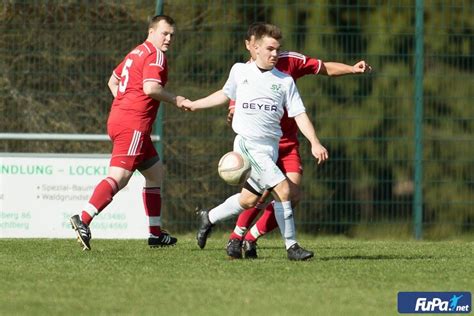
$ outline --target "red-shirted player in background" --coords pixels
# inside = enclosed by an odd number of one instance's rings
[[[97,215],[111,202],[114,195],[120,190],[126,186],[134,171],[138,169],[145,178],[145,186],[142,192],[144,206],[149,222],[149,228],[150,236],[147,244],[152,247],[170,246],[175,244],[178,240],[161,229],[161,196],[160,191],[163,174],[163,166],[155,149],[151,139],[152,126],[155,121],[160,101],[173,104],[180,108],[185,98],[174,94],[164,89],[168,75],[167,61],[164,53],[168,50],[173,38],[175,22],[170,16],[159,15],[152,18],[148,27],[148,36],[145,42],[134,48],[114,70],[109,80],[108,85],[114,97],[107,124],[108,133],[113,143],[113,148],[107,177],[98,183],[89,201],[84,208],[81,214],[72,216],[70,221],[84,250],[91,250],[90,243],[91,235],[89,226],[93,218]]]
[[[249,226],[264,207],[267,194],[264,194],[259,202],[254,208],[243,211],[239,216],[234,230],[230,236],[227,248],[227,253],[231,258],[242,259],[242,248],[245,258],[257,258],[256,242],[258,238],[278,227],[275,217],[272,202],[267,205],[262,215],[249,231]],[[275,68],[293,77],[294,81],[303,76],[313,74],[319,74],[329,76],[340,76],[350,74],[362,74],[371,71],[371,67],[364,61],[360,61],[353,66],[336,62],[326,62],[294,52],[280,52]],[[294,208],[301,197],[299,187],[302,177],[302,168],[297,135],[298,130],[294,119],[288,118],[286,112],[281,121],[282,135],[279,145],[279,156],[277,164],[289,179],[292,204]],[[253,30],[258,21],[249,27],[245,44],[251,55],[251,61],[255,60],[255,54],[253,42]],[[232,121],[233,109],[233,102],[230,103],[228,121]]]

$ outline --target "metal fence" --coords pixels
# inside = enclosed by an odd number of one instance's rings
[[[255,21],[267,21],[281,26],[284,36],[284,49],[294,50],[327,62],[336,61],[352,64],[363,58],[375,68],[371,75],[334,78],[310,76],[298,81],[298,87],[323,143],[329,150],[330,162],[317,167],[303,138],[301,149],[304,165],[303,198],[295,213],[299,230],[311,233],[337,233],[360,236],[374,234],[443,238],[474,232],[474,153],[473,64],[474,3],[470,1],[413,0],[319,1],[192,1],[163,1],[163,12],[174,17],[178,23],[176,39],[169,53],[170,77],[168,88],[191,98],[202,97],[222,86],[233,63],[248,60],[243,40],[248,25]],[[129,50],[145,38],[147,18],[153,14],[160,1],[4,1],[0,10],[0,120],[2,133],[105,133],[105,124],[111,100],[106,83],[113,68]],[[193,209],[196,204],[214,205],[236,190],[223,184],[216,174],[217,161],[222,154],[232,148],[233,133],[225,124],[226,109],[218,109],[200,113],[183,113],[164,105],[162,141],[167,174],[164,186],[164,216],[168,227],[185,231],[194,226]],[[110,144],[100,143],[8,139],[1,142],[2,151],[29,152],[109,152]]]

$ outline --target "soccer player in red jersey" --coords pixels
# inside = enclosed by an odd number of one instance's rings
[[[242,258],[242,249],[246,258],[257,258],[256,242],[258,238],[278,227],[274,214],[273,203],[265,204],[265,200],[268,194],[264,193],[258,204],[253,208],[243,211],[239,216],[235,227],[229,238],[227,253],[231,258]],[[371,71],[371,67],[364,61],[360,61],[353,65],[349,65],[337,62],[326,62],[295,52],[279,52],[278,61],[275,68],[282,72],[290,75],[295,80],[306,75],[314,75],[319,74],[333,77],[351,74],[362,74]],[[303,169],[299,152],[298,129],[294,119],[287,117],[286,112],[281,121],[282,136],[279,145],[279,157],[277,163],[278,167],[284,172],[289,180],[292,204],[295,208],[300,198],[300,191],[299,187],[301,182]],[[256,59],[254,45],[254,28],[261,23],[257,22],[250,26],[247,33],[245,44],[251,55],[251,62]],[[247,229],[264,207],[264,212],[251,229]],[[231,101],[229,108],[228,122],[232,120],[233,112],[233,102]]]
[[[91,250],[90,243],[91,235],[89,226],[94,217],[100,213],[112,200],[114,195],[120,190],[126,186],[134,171],[138,169],[145,178],[145,185],[142,194],[145,211],[149,221],[149,231],[148,246],[153,247],[170,246],[176,243],[177,239],[161,229],[161,194],[160,190],[163,176],[163,165],[153,144],[151,138],[152,125],[156,118],[157,112],[161,101],[172,104],[181,109],[184,98],[164,89],[168,78],[167,60],[165,54],[173,39],[175,22],[171,17],[164,15],[159,15],[152,18],[148,27],[148,36],[145,42],[133,49],[114,70],[109,80],[108,85],[114,97],[107,124],[107,130],[113,144],[112,154],[107,177],[98,183],[89,201],[82,210],[81,214],[72,216],[70,221],[84,250]]]

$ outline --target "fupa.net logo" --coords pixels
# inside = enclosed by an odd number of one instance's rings
[[[471,292],[398,292],[398,312],[401,313],[470,313],[472,308]]]

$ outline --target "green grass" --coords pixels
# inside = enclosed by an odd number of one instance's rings
[[[368,241],[327,238],[300,237],[303,246],[316,251],[316,258],[308,262],[288,262],[281,239],[273,238],[259,240],[259,260],[227,260],[224,249],[226,241],[224,235],[214,234],[205,250],[198,249],[192,236],[180,236],[178,247],[166,249],[149,249],[143,240],[92,240],[93,251],[82,252],[75,240],[23,239],[0,239],[1,251],[0,314],[53,315],[63,314],[114,315],[119,314],[152,315],[397,315],[397,292],[402,291],[474,291],[474,243],[463,241],[434,242],[398,241]]]

